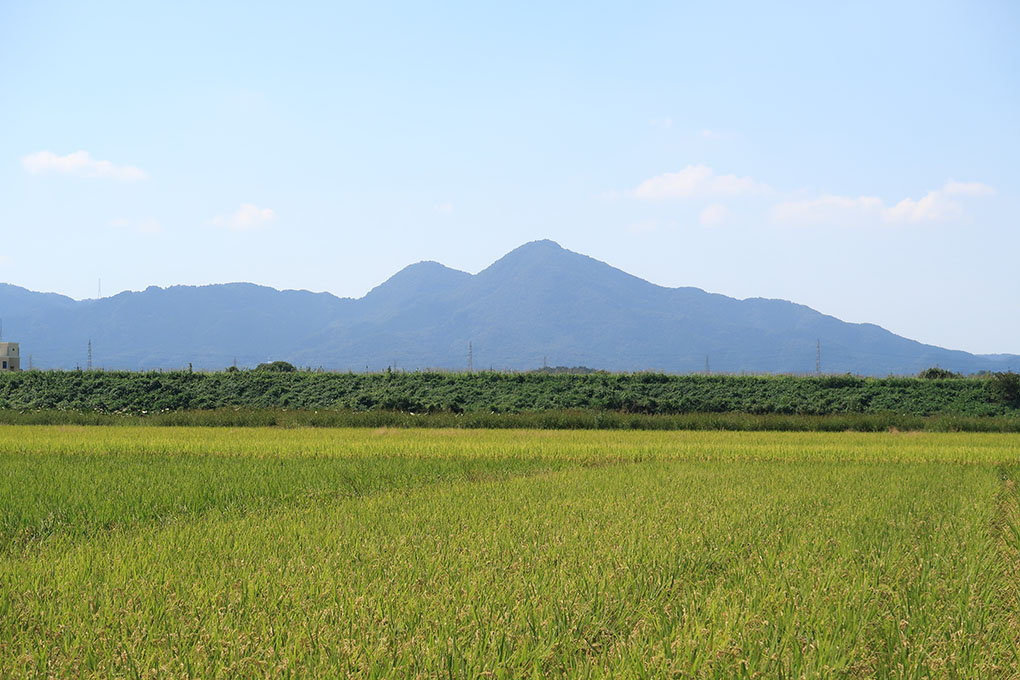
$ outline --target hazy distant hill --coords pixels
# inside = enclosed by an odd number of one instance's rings
[[[850,324],[788,301],[761,299],[739,300],[693,288],[663,288],[545,240],[519,247],[475,276],[428,261],[409,266],[358,300],[304,291],[282,291],[244,283],[191,287],[152,288],[84,302],[0,283],[0,310],[6,339],[22,342],[22,354],[40,368],[72,368],[85,365],[87,342],[92,339],[95,367],[135,369],[176,368],[193,364],[196,369],[219,369],[236,363],[249,366],[271,359],[337,370],[466,368],[470,341],[476,369],[531,369],[544,365],[580,365],[609,370],[703,371],[707,354],[713,372],[813,372],[817,340],[821,340],[823,372],[881,375],[912,374],[933,365],[957,371],[1020,369],[1020,355],[977,355],[935,347],[897,336],[873,324]]]

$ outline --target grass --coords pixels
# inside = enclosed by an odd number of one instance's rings
[[[1020,432],[1020,414],[973,416],[955,414],[915,415],[891,412],[869,413],[842,413],[826,415],[728,412],[718,413],[645,414],[591,409],[556,409],[513,413],[473,412],[457,414],[447,412],[425,413],[379,410],[366,411],[231,407],[203,410],[170,411],[142,414],[48,410],[24,411],[0,409],[0,425],[86,425],[216,427],[369,427],[488,429],[656,430],[681,430],[875,432],[898,430],[941,432]]]
[[[773,677],[1006,678],[1018,676],[1020,501],[1017,491],[1020,442],[1010,434],[552,431],[490,430],[25,427],[0,427],[0,510],[4,518],[0,559],[0,676],[113,677]]]

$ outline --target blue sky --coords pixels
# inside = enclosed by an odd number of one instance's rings
[[[873,322],[917,340],[970,351],[1020,353],[1020,105],[1020,5],[1008,2],[828,3],[446,3],[210,3],[0,1],[0,281],[81,298],[94,297],[101,277],[104,295],[154,286],[242,281],[359,296],[408,263],[430,258],[474,273],[525,241],[547,238],[665,286],[694,286],[737,297],[775,297],[794,300],[849,321]]]

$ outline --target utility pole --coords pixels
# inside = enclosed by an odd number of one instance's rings
[[[473,373],[473,344],[470,340],[469,343],[468,367],[468,373]]]
[[[86,370],[91,371],[92,369],[92,344],[89,338],[87,349],[87,366]]]
[[[820,376],[821,372],[820,353],[820,339],[816,341],[816,368],[815,370],[816,376]]]

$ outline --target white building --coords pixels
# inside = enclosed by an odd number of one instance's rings
[[[20,371],[20,356],[19,343],[7,342],[0,342],[0,372],[13,371]]]

